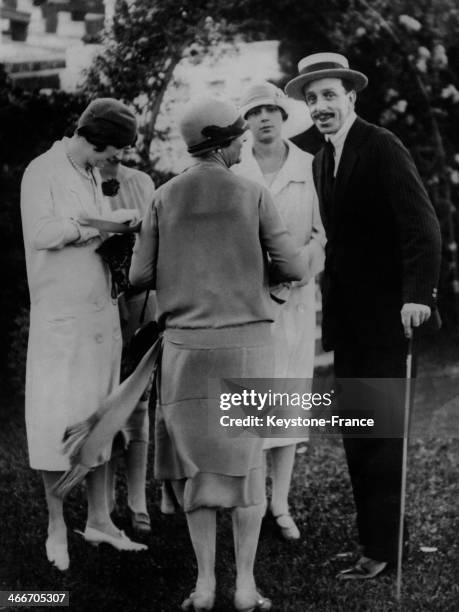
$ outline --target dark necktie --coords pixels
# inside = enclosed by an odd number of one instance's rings
[[[334,151],[335,153],[334,145],[328,140],[326,140],[324,146],[324,199],[327,206],[332,206],[334,182],[334,172],[335,164]]]

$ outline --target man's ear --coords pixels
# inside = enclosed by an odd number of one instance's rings
[[[351,102],[355,105],[357,96],[355,90],[351,90],[349,91],[350,97]]]

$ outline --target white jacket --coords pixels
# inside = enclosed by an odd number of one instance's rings
[[[279,379],[289,378],[304,379],[311,379],[313,374],[315,345],[315,284],[314,277],[323,269],[324,257],[325,234],[320,217],[317,195],[314,186],[312,171],[313,156],[302,151],[293,143],[286,141],[288,148],[287,159],[270,186],[266,182],[257,161],[253,155],[251,142],[247,142],[243,148],[240,164],[233,166],[233,171],[268,187],[287,228],[299,246],[305,246],[309,254],[309,271],[302,281],[292,283],[290,289],[279,290],[275,288],[274,294],[287,301],[278,308],[278,314],[273,325],[273,333],[275,344],[275,377]],[[269,438],[264,441],[264,448],[287,445],[305,439],[277,438]],[[296,391],[300,393],[305,391],[304,383],[300,383],[297,390],[291,383],[287,389],[291,392]]]
[[[62,436],[66,427],[87,417],[97,408],[97,402],[118,384],[121,349],[121,337],[117,304],[111,297],[111,282],[109,270],[95,250],[102,243],[100,236],[81,244],[75,243],[75,219],[81,215],[92,216],[105,216],[109,209],[102,193],[99,173],[95,171],[98,186],[94,189],[75,170],[65,155],[65,140],[54,143],[51,149],[31,162],[23,177],[21,195],[21,209],[31,307],[26,383],[26,420],[30,462],[33,468],[44,470],[66,470],[69,466],[61,451]],[[101,449],[100,462],[108,459],[111,449]]]

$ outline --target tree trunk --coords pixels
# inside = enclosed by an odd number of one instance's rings
[[[148,123],[145,124],[142,129],[143,139],[142,145],[138,152],[144,162],[149,166],[150,164],[150,152],[151,144],[155,134],[155,127],[163,99],[167,89],[172,79],[173,73],[182,56],[175,55],[171,59],[163,80],[161,88],[147,109],[150,117]]]

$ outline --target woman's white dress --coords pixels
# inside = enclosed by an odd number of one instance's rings
[[[102,216],[110,211],[100,189],[101,181],[99,173],[95,169],[96,185],[92,186],[90,182],[78,173],[66,155],[66,139],[54,143],[51,149],[31,162],[22,179],[21,208],[31,306],[26,381],[26,420],[30,465],[35,469],[55,471],[68,470],[68,460],[62,453],[62,437],[66,427],[85,418],[95,411],[99,400],[112,390],[119,382],[121,339],[117,302],[111,296],[111,277],[107,266],[96,252],[103,238],[97,237],[83,244],[69,243],[69,235],[74,235],[74,221],[81,215]],[[101,449],[99,461],[104,462],[110,457],[111,448]]]
[[[287,301],[278,307],[278,313],[272,328],[275,345],[275,379],[312,379],[314,364],[315,342],[315,276],[323,269],[324,257],[325,234],[320,217],[317,195],[314,186],[312,171],[313,156],[302,151],[291,142],[285,141],[288,148],[288,154],[285,162],[269,186],[252,152],[252,145],[248,142],[243,148],[241,163],[232,167],[233,171],[262,184],[269,188],[285,225],[299,246],[307,245],[310,255],[309,281],[305,284],[292,283],[290,287],[286,286],[273,288],[272,293]],[[268,438],[264,440],[264,449],[305,441],[306,437],[300,438]],[[287,390],[294,392],[296,387],[291,383]],[[304,391],[305,385],[298,385],[298,392]]]

